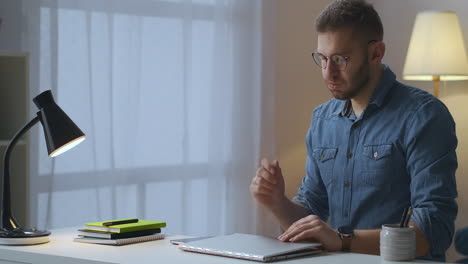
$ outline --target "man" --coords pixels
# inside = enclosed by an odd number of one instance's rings
[[[372,6],[362,0],[338,0],[328,5],[316,20],[316,29],[318,33],[318,49],[313,55],[314,62],[322,68],[322,77],[334,98],[314,110],[310,128],[306,137],[307,152],[306,173],[297,195],[292,201],[286,198],[284,192],[284,179],[278,161],[268,162],[265,158],[251,183],[250,190],[255,200],[271,211],[279,221],[285,232],[278,238],[283,241],[319,240],[328,251],[348,251],[360,253],[379,254],[379,237],[381,224],[398,223],[405,208],[412,206],[413,212],[410,222],[416,233],[417,256],[432,260],[445,261],[445,252],[451,243],[454,230],[454,220],[457,214],[455,173],[457,166],[455,124],[447,108],[433,96],[421,90],[399,83],[391,70],[381,62],[385,52],[383,40],[383,28],[379,16]]]

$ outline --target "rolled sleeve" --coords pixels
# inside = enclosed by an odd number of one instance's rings
[[[414,115],[408,131],[407,140],[407,168],[411,178],[411,202],[413,209],[413,214],[411,219],[423,233],[431,247],[427,259],[445,261],[445,253],[451,244],[454,233],[454,223],[458,210],[455,200],[457,196],[455,173],[457,166],[456,148],[457,142],[455,131],[455,124],[446,107],[439,100],[432,100],[422,105]]]

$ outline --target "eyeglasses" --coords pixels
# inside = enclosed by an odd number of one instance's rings
[[[328,64],[328,60],[330,60],[333,62],[337,69],[341,71],[345,69],[347,65],[347,62],[349,58],[349,56],[344,56],[336,54],[332,55],[329,57],[317,52],[313,52],[312,55],[314,61],[317,65],[323,69],[327,69],[326,68]]]
[[[326,69],[329,59],[334,64],[337,69],[341,71],[346,69],[347,64],[350,57],[348,56],[343,56],[338,54],[334,54],[328,57],[318,52],[313,52],[312,55],[314,61],[317,65],[323,69]],[[374,43],[372,42],[377,42],[377,40],[369,40],[367,44]]]

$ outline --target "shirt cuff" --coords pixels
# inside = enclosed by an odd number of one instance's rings
[[[453,231],[447,230],[448,227],[444,225],[444,221],[440,221],[436,214],[430,212],[429,208],[414,208],[412,214],[411,219],[422,232],[430,247],[428,255],[421,258],[422,259],[428,259],[434,261],[445,261],[445,251],[449,248],[452,239]]]

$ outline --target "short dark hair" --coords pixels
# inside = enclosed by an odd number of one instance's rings
[[[317,18],[315,23],[316,31],[320,33],[339,30],[340,29],[348,27],[352,27],[355,32],[356,33],[374,40],[383,40],[383,26],[380,17],[372,5],[363,0],[336,0],[325,7]]]

